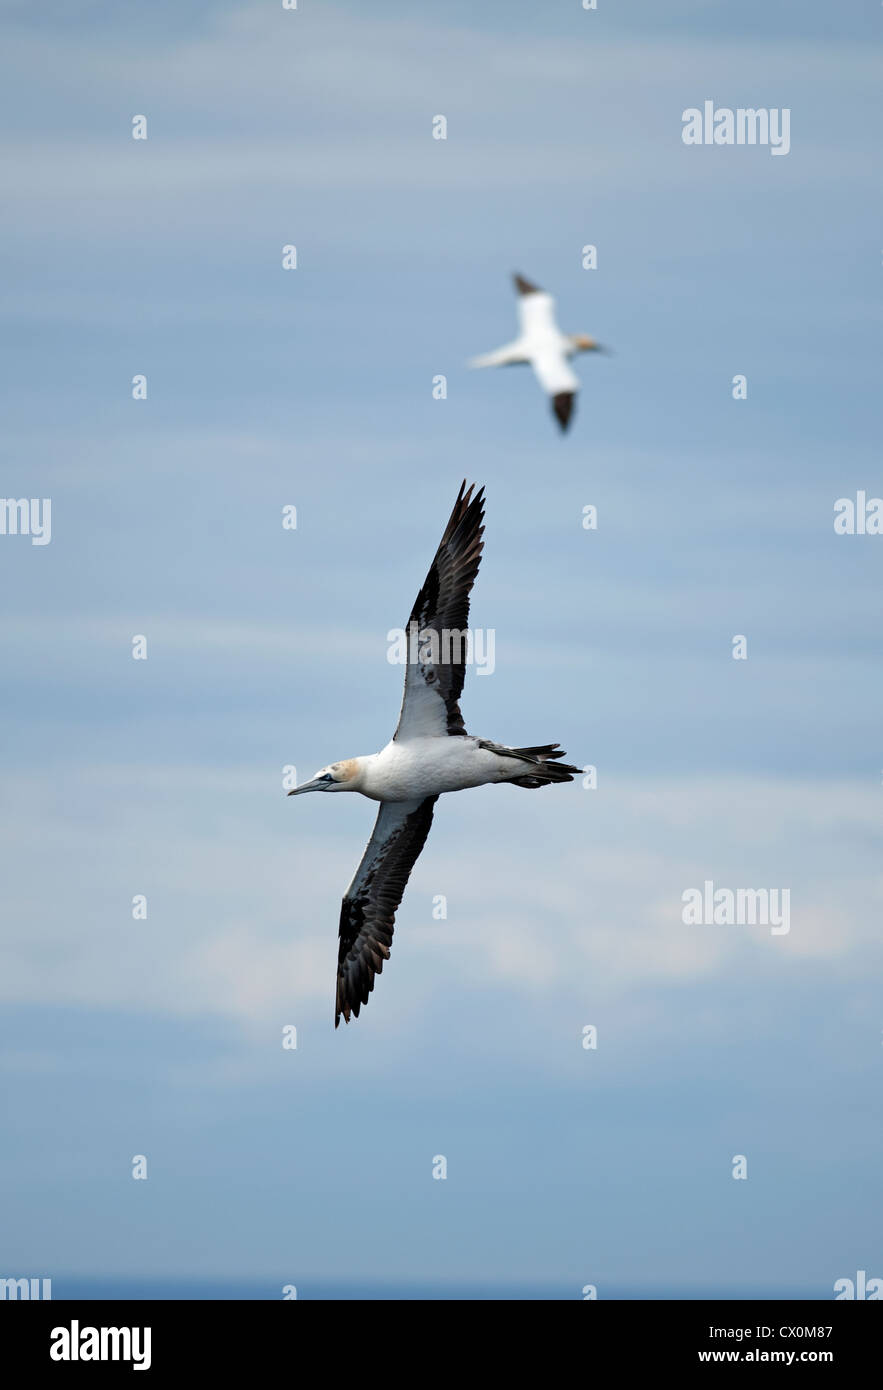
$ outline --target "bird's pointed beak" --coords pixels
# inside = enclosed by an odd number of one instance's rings
[[[298,787],[288,792],[288,796],[294,796],[321,789],[323,785],[322,779],[317,777],[310,780]]]

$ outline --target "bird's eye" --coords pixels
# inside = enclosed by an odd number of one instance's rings
[[[322,776],[321,780],[325,782],[333,782],[334,778],[331,773],[327,773]]]

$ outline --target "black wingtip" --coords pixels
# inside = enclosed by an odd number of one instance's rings
[[[563,433],[567,430],[573,411],[575,392],[563,392],[553,397],[552,403],[553,411]]]
[[[467,485],[465,478],[461,485],[441,543],[443,545],[450,539],[458,525],[469,515],[473,522],[481,523],[484,518],[485,485],[481,485],[475,492],[477,484],[473,483]],[[479,526],[479,535],[483,530],[483,526]]]
[[[520,295],[526,295],[534,293],[541,293],[539,287],[526,280],[520,274],[514,273],[513,280],[517,290]]]

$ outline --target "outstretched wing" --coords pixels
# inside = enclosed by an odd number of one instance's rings
[[[534,354],[532,361],[533,369],[542,387],[551,400],[552,410],[562,431],[566,431],[572,415],[579,386],[579,381],[562,352],[553,344]]]
[[[389,957],[396,913],[413,866],[423,847],[431,825],[436,795],[422,800],[382,803],[368,847],[342,902],[336,996],[335,1027],[339,1025],[341,1013],[348,1024],[352,1015],[358,1017],[361,1006],[367,1003],[375,978]]]
[[[521,340],[518,339],[502,347],[470,359],[466,364],[471,368],[483,368],[527,363],[530,359],[526,354]]]
[[[553,297],[516,274],[513,278],[519,296],[518,303],[518,313],[522,336],[529,338],[554,334],[559,332],[555,319],[555,301]]]
[[[470,592],[477,573],[482,551],[484,488],[473,497],[473,484],[467,489],[464,481],[437,551],[411,613],[407,631],[408,644],[404,696],[394,740],[400,742],[419,737],[462,736],[466,733],[458,703],[464,682]]]
[[[535,354],[532,360],[533,369],[544,391],[553,398],[564,392],[575,393],[579,388],[579,380],[562,352],[553,346]]]

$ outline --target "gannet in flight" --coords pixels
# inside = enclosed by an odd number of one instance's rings
[[[562,334],[555,320],[555,299],[518,275],[512,277],[519,296],[518,305],[520,335],[516,340],[497,350],[470,360],[469,366],[476,368],[530,363],[544,391],[551,397],[553,411],[562,430],[566,430],[571,417],[579,382],[567,360],[582,351],[606,351],[597,342],[583,334]]]
[[[404,693],[397,730],[383,751],[330,764],[288,795],[312,792],[356,792],[381,803],[371,840],[343,899],[340,918],[335,1023],[359,1015],[390,952],[395,916],[410,874],[427,838],[439,794],[502,781],[527,789],[570,780],[581,769],[556,761],[566,755],[557,744],[515,749],[467,734],[458,704],[464,683],[469,597],[483,551],[483,488],[475,495],[463,482],[433,562],[410,615]]]

